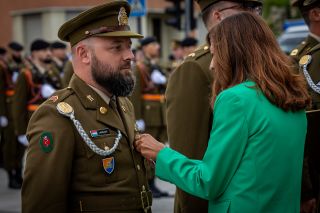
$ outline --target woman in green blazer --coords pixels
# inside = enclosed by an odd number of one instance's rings
[[[158,142],[149,135],[144,134],[136,136],[136,149],[142,153],[147,159],[156,160],[156,175],[162,179],[173,183],[186,192],[209,200],[209,212],[216,213],[299,213],[301,176],[303,156],[307,122],[304,108],[310,104],[310,99],[302,78],[291,71],[290,61],[281,51],[271,30],[261,18],[248,12],[244,12],[225,19],[210,31],[209,36],[210,48],[213,58],[210,66],[213,72],[214,79],[213,88],[213,124],[207,150],[202,160],[192,160]]]

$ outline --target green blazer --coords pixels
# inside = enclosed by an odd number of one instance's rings
[[[207,149],[202,160],[192,160],[169,148],[165,148],[158,153],[156,167],[156,175],[162,179],[173,183],[183,190],[200,197],[209,200],[209,212],[216,213],[279,213],[299,213],[301,176],[304,146],[307,125],[305,112],[286,112],[270,103],[262,93],[255,89],[249,87],[255,84],[251,82],[246,82],[223,91],[217,98],[214,106],[213,119],[213,124]]]

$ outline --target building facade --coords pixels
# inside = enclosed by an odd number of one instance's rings
[[[26,52],[28,52],[30,44],[34,39],[41,38],[45,39],[49,41],[53,41],[58,39],[57,34],[58,30],[62,23],[86,9],[95,5],[104,3],[106,1],[100,0],[49,0],[45,1],[35,0],[0,0],[0,13],[2,16],[0,20],[0,24],[2,31],[0,34],[0,46],[6,46],[6,44],[12,40],[19,42],[25,46]],[[146,36],[155,36],[159,39],[162,49],[162,56],[168,56],[170,49],[170,44],[172,39],[182,39],[185,35],[184,31],[177,30],[165,24],[165,20],[170,16],[165,13],[165,8],[171,4],[164,0],[145,0],[146,11],[146,15],[140,18],[132,17],[129,20],[132,29],[141,33]],[[200,41],[204,41],[206,33],[202,25],[201,21],[198,21],[198,36]],[[133,46],[137,45],[135,40]]]

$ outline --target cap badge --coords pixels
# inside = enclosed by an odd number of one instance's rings
[[[119,11],[118,18],[119,26],[128,25],[128,17],[126,11],[124,7],[121,7]]]

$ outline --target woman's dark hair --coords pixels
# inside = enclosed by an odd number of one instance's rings
[[[270,102],[286,111],[297,111],[306,108],[311,102],[307,89],[305,81],[301,75],[294,74],[292,62],[281,50],[275,38],[273,33],[263,19],[253,13],[247,12],[242,12],[226,18],[210,30],[208,37],[213,54],[213,74],[214,78],[213,85],[213,104],[217,95],[223,90],[248,80],[250,80],[256,83],[256,87],[260,89]]]

